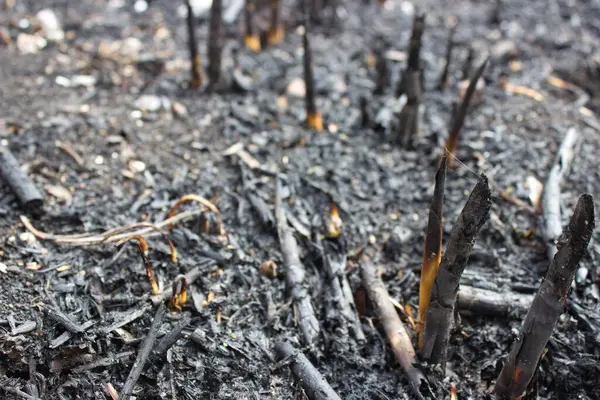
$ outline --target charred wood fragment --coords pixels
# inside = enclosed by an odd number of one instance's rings
[[[309,399],[314,400],[341,400],[339,396],[315,367],[306,357],[303,353],[295,350],[292,345],[286,342],[277,342],[274,347],[276,358],[280,363],[289,364],[291,369],[305,391]]]
[[[303,37],[303,46],[304,50],[303,63],[304,78],[306,91],[305,100],[306,118],[306,122],[309,129],[313,129],[319,131],[323,130],[322,118],[316,106],[314,77],[313,72],[313,66],[312,53],[309,38],[309,33],[310,25],[308,17],[305,16],[304,32]]]
[[[119,400],[126,400],[130,398],[134,387],[138,380],[152,350],[156,341],[158,334],[158,330],[162,323],[163,318],[166,312],[166,307],[164,303],[161,303],[156,313],[151,326],[142,343],[136,359],[119,396]]]
[[[571,128],[567,132],[560,147],[544,186],[542,198],[543,233],[547,248],[549,260],[553,260],[556,250],[558,240],[562,232],[562,227],[560,203],[560,186],[563,179],[568,172],[575,153],[575,150],[579,141],[579,136],[576,128]]]
[[[456,300],[461,276],[464,270],[479,231],[488,218],[491,205],[491,195],[486,175],[482,174],[453,227],[450,236],[446,250],[436,276],[425,321],[422,352],[423,358],[433,363],[441,363],[444,367],[450,332],[452,325]]]
[[[471,99],[476,89],[477,83],[481,77],[487,65],[489,58],[489,56],[478,69],[471,79],[464,97],[458,109],[453,114],[448,137],[445,147],[447,151],[453,155],[455,154],[458,142],[459,135],[462,128]],[[452,162],[452,157],[448,161],[448,165],[451,166]]]
[[[214,90],[219,83],[221,75],[221,63],[222,41],[221,23],[222,13],[222,0],[213,0],[211,7],[209,27],[209,33],[208,48],[207,50],[209,62],[208,68],[209,90]]]
[[[186,18],[188,34],[188,46],[190,55],[191,67],[191,79],[190,86],[193,88],[199,88],[202,84],[203,80],[202,75],[202,68],[201,57],[198,52],[198,48],[195,30],[195,18],[192,6],[191,5],[190,0],[186,0],[185,2],[187,10],[187,16]]]
[[[67,315],[60,310],[52,306],[48,306],[45,310],[48,317],[53,320],[59,324],[69,332],[72,333],[81,333],[84,331],[81,325],[76,323]]]
[[[452,55],[455,43],[454,42],[454,38],[456,30],[456,25],[452,25],[450,29],[449,34],[446,50],[445,59],[445,63],[439,83],[438,88],[441,91],[445,90],[448,86],[448,80],[449,70],[452,58]]]
[[[0,175],[2,179],[11,189],[19,201],[26,210],[33,212],[37,212],[41,211],[43,204],[43,197],[33,183],[27,176],[22,169],[19,163],[10,151],[8,147],[0,145]]]
[[[161,339],[156,345],[153,350],[153,353],[157,356],[163,355],[179,338],[181,336],[181,332],[188,326],[191,321],[191,317],[189,313],[185,313],[182,317],[177,323],[175,323],[171,330],[164,336]]]
[[[421,71],[420,53],[421,51],[421,40],[425,26],[425,14],[415,14],[413,21],[412,32],[408,52],[407,68],[402,73],[401,79],[398,82],[395,95],[399,97],[407,91],[408,82],[412,79],[411,72]]]
[[[363,286],[366,290],[379,320],[383,326],[395,356],[407,377],[417,398],[422,399],[424,398],[421,392],[421,386],[426,380],[422,372],[415,366],[416,360],[415,351],[408,334],[406,328],[400,319],[392,302],[385,286],[381,279],[377,274],[375,267],[367,255],[364,253],[360,260],[360,267]]]
[[[432,200],[429,212],[428,222],[425,239],[425,245],[422,265],[421,270],[419,300],[418,323],[418,348],[422,347],[423,328],[433,286],[438,270],[439,265],[441,261],[442,251],[443,205],[447,162],[447,154],[444,154],[442,161],[435,177],[435,186]]]
[[[399,130],[396,139],[397,144],[399,144],[403,147],[409,149],[413,147],[414,138],[418,132],[419,112],[422,94],[421,81],[421,72],[418,70],[413,71],[407,71],[407,79],[405,83],[407,101],[400,113],[399,120]]]
[[[560,316],[564,312],[566,300],[579,262],[585,254],[595,226],[595,215],[592,195],[584,194],[579,199],[569,223],[557,244],[558,250],[550,265],[546,276],[535,296],[525,319],[519,335],[513,345],[512,349],[495,385],[495,392],[502,397],[518,398],[523,395],[535,372],[539,361],[546,345]]]
[[[304,341],[310,345],[316,340],[320,330],[318,321],[315,314],[309,293],[305,285],[305,269],[300,259],[297,243],[292,231],[288,225],[286,215],[282,207],[281,190],[280,178],[276,178],[275,205],[275,216],[279,241],[283,258],[285,279],[287,288],[293,300],[294,306],[298,316],[298,322]]]

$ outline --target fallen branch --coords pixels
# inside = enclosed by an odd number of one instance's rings
[[[445,366],[447,346],[453,321],[455,304],[459,285],[459,281],[464,270],[479,231],[487,219],[491,205],[491,195],[486,176],[482,174],[480,179],[471,194],[452,229],[446,250],[436,276],[425,321],[422,352],[423,358],[433,363],[440,363]]]
[[[437,274],[439,265],[441,261],[442,252],[443,204],[447,162],[447,154],[445,154],[435,177],[435,186],[432,200],[430,208],[427,229],[425,239],[425,246],[421,271],[419,297],[418,324],[418,349],[422,348],[423,342],[423,329],[431,295],[432,288]]]
[[[314,312],[310,296],[305,286],[305,269],[301,261],[299,256],[297,243],[293,235],[293,231],[287,226],[287,221],[286,216],[281,204],[281,185],[278,177],[276,180],[275,203],[275,214],[277,229],[284,265],[284,271],[287,288],[290,293],[294,303],[294,306],[298,314],[298,322],[304,339],[307,344],[312,344],[315,340],[319,333],[319,324]]]
[[[534,298],[532,305],[528,312],[519,335],[513,345],[512,349],[495,385],[495,392],[501,396],[515,398],[522,396],[532,378],[545,347],[560,316],[564,312],[566,299],[578,265],[585,253],[595,225],[593,197],[584,193],[579,199],[569,223],[557,245],[558,250],[551,263],[546,276]]]
[[[570,128],[567,132],[561,144],[545,184],[542,196],[542,214],[544,227],[543,232],[549,258],[551,261],[556,253],[557,242],[562,232],[562,225],[560,203],[560,186],[563,179],[567,173],[573,160],[579,137],[578,131],[574,128]]]
[[[508,317],[517,313],[525,313],[531,305],[534,296],[510,292],[503,292],[501,293],[489,290],[477,288],[469,286],[461,285],[458,293],[457,306],[461,314],[466,315],[492,316],[499,317]]]
[[[166,312],[166,306],[162,302],[156,313],[150,329],[142,343],[136,359],[119,396],[119,400],[126,400],[130,397],[134,387],[145,365],[157,339],[158,331],[162,323],[162,320]]]
[[[420,370],[415,367],[416,358],[414,349],[406,329],[399,317],[387,291],[384,284],[376,273],[375,266],[364,252],[360,260],[362,283],[366,290],[379,320],[383,326],[395,356],[409,380],[417,398],[422,399],[424,398],[420,390],[421,384],[425,381],[425,377]]]
[[[38,211],[42,210],[44,197],[38,190],[33,183],[27,176],[22,169],[19,163],[10,151],[8,147],[0,145],[0,175],[2,179],[11,189],[25,209],[29,211]]]
[[[304,355],[302,352],[296,352],[291,344],[284,342],[277,342],[274,347],[276,358],[281,362],[289,363],[290,367],[305,391],[309,399],[314,400],[342,400],[321,374]]]

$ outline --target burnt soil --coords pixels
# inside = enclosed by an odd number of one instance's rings
[[[329,305],[330,290],[312,241],[297,233],[309,289],[322,332],[314,348],[304,348],[282,274],[284,268],[274,225],[262,219],[249,198],[259,197],[273,214],[275,180],[272,171],[283,172],[284,207],[305,227],[323,232],[332,199],[340,206],[349,256],[347,274],[354,291],[361,287],[355,255],[368,241],[381,249],[376,260],[391,296],[417,313],[420,262],[435,173],[468,47],[473,45],[476,63],[491,52],[481,102],[470,109],[446,186],[444,240],[481,172],[490,177],[493,199],[491,214],[478,239],[461,282],[490,290],[535,293],[549,265],[541,233],[541,217],[529,201],[531,177],[544,182],[564,133],[574,126],[583,139],[562,187],[561,203],[565,225],[580,194],[589,193],[600,200],[598,157],[600,133],[595,113],[595,66],[600,38],[600,3],[593,1],[502,1],[498,14],[495,1],[419,1],[427,16],[422,55],[425,87],[421,125],[413,150],[403,150],[392,144],[374,120],[380,109],[393,107],[392,89],[405,62],[389,60],[391,83],[385,94],[372,95],[376,75],[367,60],[381,36],[390,50],[406,51],[412,19],[408,2],[389,1],[385,9],[360,1],[345,1],[336,23],[325,18],[311,31],[318,101],[327,129],[316,133],[305,128],[303,99],[285,94],[288,83],[302,76],[301,32],[290,17],[299,13],[285,1],[286,41],[256,54],[242,47],[239,37],[241,23],[230,26],[223,52],[223,77],[228,80],[236,60],[253,85],[252,90],[212,94],[185,88],[189,73],[185,20],[178,14],[179,2],[156,0],[145,13],[135,14],[131,2],[116,2],[16,1],[15,9],[0,13],[0,27],[12,42],[0,41],[0,134],[46,198],[42,215],[28,215],[35,227],[45,232],[68,234],[102,231],[140,221],[161,222],[180,195],[195,193],[217,201],[228,241],[200,231],[198,220],[176,225],[170,234],[180,254],[176,265],[169,260],[168,248],[160,238],[149,239],[150,258],[161,285],[168,287],[176,276],[199,266],[204,269],[183,312],[168,314],[158,333],[163,336],[186,314],[192,319],[180,338],[162,357],[151,357],[133,392],[139,399],[296,399],[305,396],[288,367],[276,364],[271,351],[276,340],[287,339],[305,353],[343,399],[412,399],[409,386],[388,346],[379,322],[369,312],[361,317],[367,340],[363,345],[337,332]],[[17,389],[43,398],[104,399],[107,382],[120,391],[155,314],[148,299],[151,290],[134,246],[103,245],[75,247],[33,237],[19,220],[25,212],[5,184],[0,187],[0,392],[3,399],[28,398],[3,389]],[[567,302],[570,306],[557,324],[536,378],[541,399],[598,399],[600,376],[599,270],[600,248],[596,230]],[[431,368],[427,373],[439,398],[447,398],[451,384],[456,384],[459,398],[487,398],[524,317],[518,313],[509,317],[463,317],[452,336],[446,378]],[[34,30],[18,23],[45,8],[53,8],[68,35],[62,43],[50,43],[34,55],[21,55],[15,44],[18,33]],[[459,20],[449,88],[441,93],[436,88],[443,66],[450,15]],[[56,347],[53,341],[66,331],[43,310],[56,306],[79,325],[92,321],[93,326]],[[136,38],[142,48],[110,59],[97,54],[101,42],[108,42]],[[543,101],[505,91],[496,84],[503,73],[511,83],[533,88],[544,96]],[[224,151],[240,141],[262,167],[253,169]],[[167,104],[159,110],[139,112],[135,102],[144,94],[160,96]],[[583,88],[590,98],[546,83],[551,73]],[[92,87],[66,87],[60,84],[77,75],[93,75],[97,80]],[[205,55],[208,23],[202,18],[197,29],[200,51]],[[142,309],[139,318],[107,334],[105,328]],[[259,266],[270,259],[280,267],[275,279],[262,273]],[[370,121],[364,127],[360,98],[365,98]],[[193,330],[202,333],[202,345],[189,339]],[[67,145],[82,159],[78,160],[62,149]],[[25,323],[33,327],[28,333],[17,332]],[[508,54],[498,43],[510,44]]]

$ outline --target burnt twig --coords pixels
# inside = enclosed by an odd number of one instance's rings
[[[573,160],[579,137],[577,130],[571,127],[567,132],[559,148],[558,153],[545,183],[542,198],[542,211],[544,226],[543,233],[547,248],[549,258],[551,261],[556,253],[556,247],[558,239],[562,232],[562,227],[560,203],[560,189],[561,181],[567,173]]]
[[[173,327],[156,345],[153,350],[154,354],[159,356],[167,352],[168,349],[178,340],[180,336],[182,331],[188,326],[191,321],[191,317],[189,313],[185,313],[182,317]]]
[[[84,331],[80,324],[76,324],[71,318],[60,310],[52,306],[48,306],[45,310],[49,318],[60,324],[63,327],[69,332],[74,334],[78,333],[82,333]]]
[[[119,396],[119,400],[128,400],[137,381],[153,348],[157,338],[158,330],[162,324],[162,320],[166,312],[166,306],[162,303],[161,303],[156,313],[151,326],[142,344],[135,361]]]
[[[192,6],[191,5],[190,0],[185,0],[187,11],[187,15],[186,19],[188,32],[188,46],[190,55],[191,67],[191,79],[190,86],[193,88],[199,88],[202,84],[203,81],[202,76],[201,57],[198,52],[198,48],[195,31],[195,18]]]
[[[415,367],[415,351],[412,345],[410,338],[404,325],[400,319],[391,301],[388,293],[383,282],[377,274],[373,263],[364,253],[360,261],[362,283],[368,292],[368,296],[372,303],[376,314],[383,326],[395,356],[407,376],[416,395],[419,399],[423,399],[420,389],[421,383],[425,381],[425,378],[421,371]]]
[[[281,204],[281,190],[279,178],[276,178],[275,205],[275,214],[277,229],[284,265],[284,269],[286,284],[294,303],[299,318],[298,322],[304,339],[307,344],[313,344],[319,333],[319,324],[314,312],[309,293],[305,286],[305,269],[300,259],[298,252],[298,245],[293,235],[293,231],[287,226],[287,219]]]
[[[470,81],[467,90],[459,107],[453,115],[448,138],[445,147],[452,155],[455,155],[459,135],[462,128],[471,99],[476,89],[477,83],[481,77],[487,65],[489,58],[489,56],[478,69]],[[452,157],[448,161],[449,167],[452,163]]]
[[[221,28],[222,8],[222,0],[213,0],[211,7],[209,31],[208,49],[207,50],[209,62],[208,68],[209,90],[214,90],[219,82],[221,74],[221,62],[222,40]]]
[[[447,246],[435,280],[425,321],[422,352],[424,359],[445,365],[446,351],[454,315],[454,311],[460,278],[464,270],[479,231],[487,219],[491,205],[491,195],[486,175],[482,174],[480,179],[471,194],[453,227]]]
[[[32,182],[23,171],[19,163],[10,151],[8,147],[0,145],[0,175],[2,179],[11,189],[25,209],[32,211],[40,211],[43,205],[44,198]]]
[[[443,203],[445,186],[447,154],[444,154],[441,164],[435,176],[435,186],[432,200],[430,208],[427,229],[425,239],[425,244],[423,260],[421,271],[419,298],[418,325],[418,347],[422,348],[422,338],[425,319],[431,295],[432,288],[437,274],[442,254]]]
[[[203,265],[195,267],[183,276],[188,286],[193,284],[202,274],[205,268],[215,264],[215,260],[209,260],[209,262]],[[149,298],[155,307],[162,302],[172,297],[174,293],[173,288],[173,284],[168,287],[160,293]]]
[[[291,344],[284,342],[277,342],[274,347],[276,358],[281,362],[288,362],[292,370],[305,391],[309,399],[314,400],[339,400],[341,399],[321,374],[305,356],[302,352],[296,352]]]
[[[551,263],[546,276],[534,298],[532,305],[528,312],[517,340],[513,344],[512,349],[495,385],[495,392],[501,396],[513,398],[520,397],[526,389],[537,367],[538,362],[560,316],[564,311],[566,299],[578,265],[586,250],[595,226],[594,206],[592,196],[585,194],[580,197],[568,226],[564,231],[557,245],[558,250]]]

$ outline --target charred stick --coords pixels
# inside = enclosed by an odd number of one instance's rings
[[[455,113],[453,113],[451,125],[448,138],[445,147],[453,156],[455,154],[459,135],[462,128],[471,99],[476,89],[477,83],[481,77],[487,65],[489,58],[489,56],[478,69],[470,81],[464,97],[459,107]],[[452,157],[448,161],[448,165],[451,166],[452,162]]]
[[[420,64],[421,39],[425,26],[425,14],[415,14],[413,21],[412,32],[408,52],[407,68],[404,70],[396,88],[396,97],[400,97],[402,94],[406,93],[408,82],[412,77],[410,73],[413,72],[420,71],[421,67]]]
[[[290,343],[282,342],[277,342],[274,347],[276,359],[282,362],[289,363],[291,369],[305,391],[309,399],[314,400],[342,400],[320,373],[306,357],[302,352],[297,352]]]
[[[564,312],[566,299],[578,265],[580,261],[585,254],[595,226],[594,205],[592,196],[584,194],[579,199],[569,223],[557,245],[558,251],[551,262],[546,276],[535,296],[526,317],[519,335],[513,345],[512,349],[495,385],[495,391],[499,396],[514,398],[520,397],[526,389],[536,369],[541,356],[556,324],[560,316]]]
[[[315,315],[310,296],[305,285],[305,269],[300,259],[296,240],[293,235],[293,231],[287,226],[287,219],[281,203],[281,186],[278,176],[276,180],[275,203],[275,214],[277,229],[284,265],[284,271],[287,289],[290,293],[299,317],[298,322],[305,342],[310,345],[314,342],[318,335],[320,330],[318,321]]]
[[[561,144],[557,155],[544,186],[542,201],[542,213],[544,225],[543,233],[548,251],[549,260],[552,260],[556,252],[556,248],[557,242],[562,232],[562,228],[560,202],[560,188],[561,182],[568,171],[573,160],[579,137],[577,130],[571,127],[567,132]]]
[[[244,38],[244,45],[249,49],[255,52],[259,52],[261,49],[261,44],[259,35],[255,32],[254,28],[253,15],[255,11],[256,7],[254,1],[250,0],[246,0],[245,9],[245,18],[246,32]]]
[[[195,16],[191,5],[190,0],[185,0],[187,11],[187,16],[186,18],[188,34],[188,46],[190,55],[191,67],[191,82],[190,84],[192,88],[199,88],[202,84],[203,81],[202,76],[201,56],[198,52],[198,48],[195,31]]]
[[[425,321],[422,352],[423,358],[434,363],[440,363],[445,366],[446,352],[454,315],[454,311],[460,278],[464,270],[479,231],[488,218],[491,205],[491,195],[486,175],[482,174],[480,179],[471,194],[452,229],[446,250],[436,276]]]
[[[68,331],[68,332],[76,334],[77,333],[81,333],[84,331],[81,325],[76,323],[67,315],[58,309],[49,305],[46,309],[47,316],[58,323]]]
[[[457,306],[462,315],[475,315],[486,316],[507,317],[521,313],[525,314],[532,302],[534,296],[510,292],[503,292],[501,293],[489,290],[477,288],[469,286],[461,285],[458,293]]]
[[[209,30],[208,50],[207,50],[209,61],[208,69],[209,87],[210,90],[214,90],[219,82],[221,74],[221,63],[222,41],[221,27],[222,9],[222,0],[213,0],[211,7]]]
[[[414,349],[406,329],[399,317],[391,301],[385,285],[377,274],[375,267],[366,254],[363,254],[360,261],[362,283],[366,290],[380,322],[383,326],[395,356],[407,376],[416,395],[419,399],[423,399],[420,389],[421,385],[425,378],[421,371],[414,365],[416,361]]]
[[[166,335],[158,342],[152,352],[156,355],[161,355],[167,352],[167,351],[179,338],[182,332],[189,324],[191,320],[190,314],[186,313],[182,317]]]
[[[408,149],[412,148],[414,139],[418,131],[420,100],[422,95],[421,80],[421,71],[417,70],[410,70],[406,72],[405,90],[406,88],[407,101],[400,113],[399,120],[399,131],[396,139],[397,143]]]
[[[42,195],[35,186],[22,169],[19,163],[11,152],[8,147],[0,145],[0,175],[2,179],[11,189],[25,209],[32,211],[41,211],[44,199]]]
[[[274,45],[280,43],[284,39],[285,35],[284,27],[282,25],[280,21],[280,0],[271,0],[270,5],[271,14],[270,25],[268,32],[267,41],[268,45]]]
[[[166,312],[166,307],[164,303],[161,303],[156,313],[149,331],[143,341],[135,361],[119,396],[119,400],[126,400],[130,397],[134,387],[145,365],[157,339],[158,331],[162,323],[162,320]]]
[[[444,68],[442,74],[440,78],[440,82],[438,87],[441,92],[446,89],[448,85],[448,81],[449,69],[451,62],[454,45],[454,38],[456,30],[456,25],[453,25],[450,29],[449,34],[446,51],[445,58],[445,63]]]
[[[304,78],[306,90],[305,102],[306,114],[306,120],[308,128],[319,131],[323,130],[322,118],[316,106],[315,89],[312,60],[312,54],[309,39],[309,22],[308,17],[305,16],[305,28],[303,36],[303,40],[304,54],[303,58]]]
[[[349,327],[358,342],[363,342],[366,340],[354,301],[353,295],[348,281],[346,275],[345,270],[347,259],[347,252],[342,238],[337,240],[330,240],[321,243],[317,242],[317,246],[322,249],[321,256],[323,260],[323,266],[328,278],[331,281],[332,297],[343,319],[344,327]]]
[[[431,295],[432,288],[437,274],[439,265],[441,261],[442,251],[443,205],[445,185],[447,154],[444,154],[441,164],[435,176],[435,187],[429,213],[428,223],[426,232],[424,253],[421,271],[419,298],[418,325],[418,348],[422,348],[423,342],[423,329]]]

